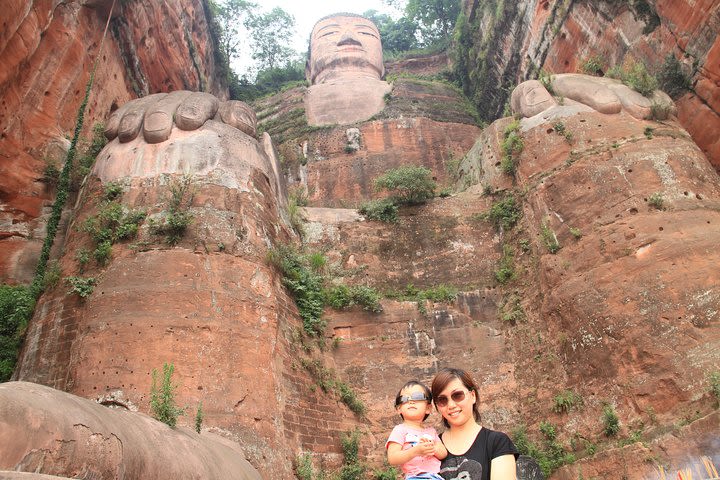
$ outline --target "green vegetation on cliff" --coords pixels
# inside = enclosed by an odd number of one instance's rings
[[[177,386],[172,381],[172,376],[174,372],[174,364],[164,363],[162,373],[162,379],[158,379],[159,375],[157,369],[152,369],[151,377],[152,381],[150,395],[150,406],[153,417],[173,428],[176,426],[177,418],[185,413],[185,409],[178,407],[175,398],[175,393]]]
[[[390,170],[381,176],[375,179],[374,183],[375,189],[379,191],[384,190],[388,192],[395,203],[402,205],[416,205],[421,204],[434,197],[435,193],[436,184],[432,179],[432,173],[429,169],[419,166],[407,165]]]
[[[21,335],[32,315],[35,304],[35,298],[29,286],[22,286],[0,285],[0,382],[6,382],[10,377],[14,369],[21,341]]]

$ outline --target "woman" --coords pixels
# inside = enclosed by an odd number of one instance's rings
[[[449,454],[442,462],[440,475],[447,480],[460,479],[483,480],[515,480],[518,451],[510,439],[506,434],[484,428],[480,423],[478,386],[465,370],[448,368],[442,370],[434,377],[431,388],[433,401],[447,428],[440,437]]]

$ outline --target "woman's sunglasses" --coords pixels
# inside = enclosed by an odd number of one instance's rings
[[[400,395],[396,397],[395,404],[397,406],[401,405],[410,401],[429,401],[430,399],[424,393],[420,392],[414,392],[409,395],[404,395],[400,396]]]
[[[458,403],[464,400],[466,396],[466,392],[462,390],[451,392],[450,397],[454,403]],[[443,408],[447,406],[449,401],[448,397],[444,395],[440,395],[435,399],[435,403],[437,407],[441,407]]]

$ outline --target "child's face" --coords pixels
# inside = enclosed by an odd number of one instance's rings
[[[399,414],[402,415],[403,419],[409,421],[416,421],[423,422],[425,415],[432,413],[431,412],[431,404],[426,400],[411,400],[397,406],[396,408]],[[414,385],[401,391],[401,395],[408,396],[414,394],[424,395],[424,389],[418,385]]]

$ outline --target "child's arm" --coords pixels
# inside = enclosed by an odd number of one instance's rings
[[[417,456],[423,456],[434,455],[435,446],[430,442],[419,442],[414,446],[406,450],[402,450],[402,445],[394,442],[389,442],[387,448],[387,458],[389,464],[395,466],[404,464],[411,460]]]

